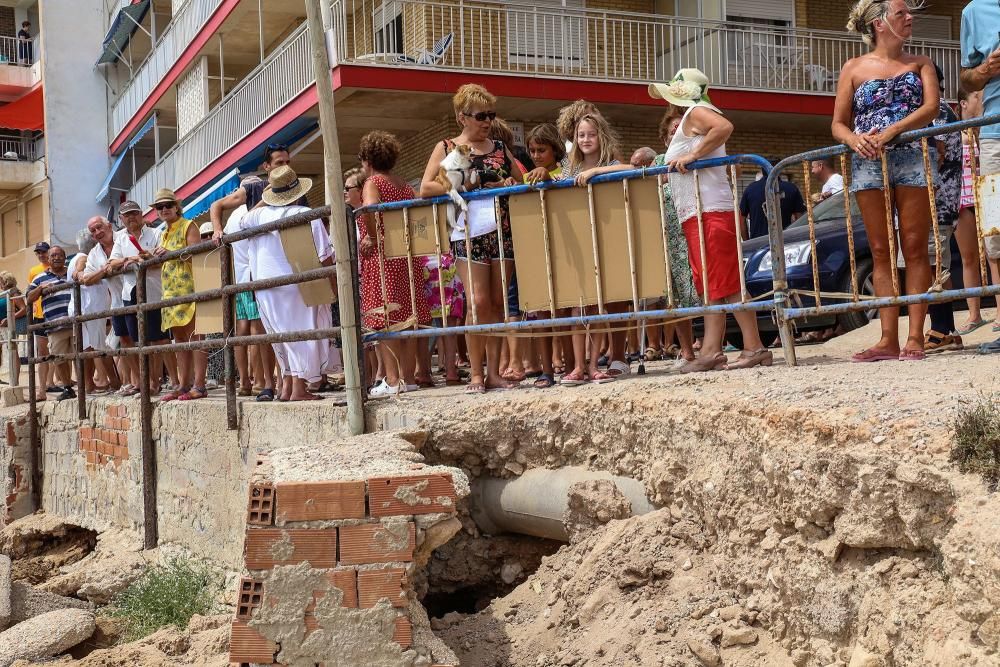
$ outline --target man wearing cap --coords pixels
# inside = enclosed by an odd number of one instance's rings
[[[48,254],[51,245],[42,240],[35,245],[34,252],[39,263],[29,269],[28,280],[29,284],[39,275],[49,269]],[[45,391],[60,391],[58,387],[51,386],[53,371],[52,367],[47,363],[40,363],[38,367],[38,374],[36,394],[36,400],[45,400]],[[45,332],[38,332],[34,334],[35,340],[35,349],[37,356],[42,357],[49,356],[48,339]],[[32,307],[32,319],[36,322],[41,322],[43,318],[42,302],[38,301]]]
[[[258,291],[257,298],[262,321],[267,333],[283,333],[330,328],[333,324],[330,305],[307,306],[298,284]],[[322,397],[308,392],[307,383],[320,381],[329,364],[331,353],[331,340],[316,340],[273,344],[282,375],[281,400],[297,401],[316,400]],[[240,222],[240,229],[252,229],[306,211],[306,207],[294,204],[312,187],[311,179],[299,178],[290,167],[284,166],[272,170],[269,175],[269,187],[263,193],[264,204],[249,211]],[[248,238],[250,270],[255,279],[276,278],[294,273],[277,231]],[[312,235],[318,259],[325,266],[333,265],[333,251],[328,234],[321,220],[311,220]],[[260,393],[264,401],[273,396],[273,389],[268,387]],[[330,285],[336,290],[335,281],[331,276]]]
[[[52,246],[47,253],[49,268],[37,276],[31,283],[27,296],[28,303],[34,303],[40,300],[42,304],[44,322],[48,322],[68,317],[69,304],[72,296],[70,290],[66,289],[42,296],[43,288],[60,286],[68,284],[66,261],[66,253],[60,246]],[[56,356],[74,353],[73,338],[73,329],[71,324],[65,324],[48,330],[49,353]],[[56,364],[55,372],[62,384],[61,392],[57,399],[59,401],[77,397],[72,387],[71,365],[67,362]]]
[[[119,215],[124,228],[116,235],[108,264],[114,272],[125,269],[151,257],[160,244],[161,232],[145,224],[140,206],[135,201],[126,201],[120,206]],[[126,348],[138,343],[138,320],[136,314],[112,317],[112,327]],[[158,345],[166,343],[170,337],[161,329],[161,313],[159,308],[145,312],[147,344]],[[121,305],[131,306],[136,304],[136,291],[137,273],[132,270],[125,270],[122,274],[117,296]],[[148,269],[146,279],[146,302],[160,301],[162,297],[161,274],[159,267]],[[123,391],[123,395],[133,395],[138,392],[139,380],[138,357],[125,357],[132,380],[132,388]],[[159,355],[153,355],[150,360],[150,368],[155,370],[150,373],[151,395],[159,394],[160,370]]]

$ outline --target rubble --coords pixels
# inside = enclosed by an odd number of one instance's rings
[[[76,609],[64,609],[43,614],[18,624],[0,633],[0,667],[9,667],[17,659],[36,660],[57,656],[85,640],[92,635],[96,627],[93,612]]]

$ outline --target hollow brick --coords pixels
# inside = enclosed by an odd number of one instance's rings
[[[452,513],[456,511],[457,494],[450,474],[418,474],[402,476],[372,478],[368,480],[369,504],[370,512],[373,517],[438,513]]]
[[[344,526],[339,528],[340,551],[340,562],[345,565],[392,562],[408,562],[412,560],[415,543],[415,525],[408,521],[400,531],[400,524],[365,524],[354,526]]]
[[[276,485],[275,515],[285,522],[365,518],[365,483],[361,481],[337,481],[332,482],[282,483]]]
[[[404,568],[389,568],[377,570],[363,570],[358,573],[358,598],[359,608],[373,608],[381,599],[385,598],[395,607],[406,607],[407,599],[404,591],[405,573]]]
[[[333,568],[336,564],[337,542],[337,533],[335,528],[313,530],[301,529],[265,529],[249,528],[246,533],[245,546],[245,564],[248,570],[267,570],[277,565],[292,565],[307,561],[313,568]]]
[[[266,639],[250,627],[243,621],[234,621],[232,625],[230,644],[230,663],[257,663],[270,664],[274,662],[278,647],[275,643]]]

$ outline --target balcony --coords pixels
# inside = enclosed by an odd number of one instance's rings
[[[222,99],[200,122],[178,139],[177,143],[150,169],[142,175],[129,191],[128,198],[144,204],[152,201],[155,191],[162,187],[180,187],[218,159],[224,153],[249,135],[283,107],[315,82],[310,56],[309,37],[305,24],[302,24],[260,65]]]
[[[122,132],[170,69],[175,65],[184,51],[195,38],[222,3],[222,0],[186,0],[160,36],[153,49],[141,64],[135,68],[134,75],[117,100],[113,103],[111,111],[111,124],[112,136],[117,136]]]
[[[45,178],[44,161],[40,159],[44,154],[44,137],[36,137],[0,136],[0,192],[4,191],[19,190],[39,182]]]
[[[38,37],[30,42],[23,43],[15,37],[0,37],[0,102],[9,101],[15,99],[40,82],[41,78],[40,66],[38,62],[39,50]]]
[[[392,65],[402,68],[425,67],[472,72],[638,83],[668,80],[679,68],[696,67],[704,71],[718,88],[833,95],[842,63],[868,51],[857,35],[799,28],[782,28],[662,15],[565,7],[553,10],[515,2],[484,2],[473,0],[333,0],[334,36],[339,63]],[[942,67],[948,84],[947,97],[956,98],[961,56],[956,41],[912,40],[910,50],[928,56]]]

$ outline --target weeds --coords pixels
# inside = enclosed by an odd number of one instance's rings
[[[996,395],[984,396],[960,410],[954,424],[955,437],[950,460],[957,463],[962,473],[978,473],[985,481],[989,491],[996,491],[1000,485],[1000,401]]]
[[[143,638],[166,626],[186,627],[194,614],[207,614],[212,607],[215,596],[222,587],[218,577],[208,569],[185,559],[174,558],[162,565],[151,568],[139,579],[115,597],[108,610],[109,615],[123,619],[125,624],[122,642],[128,642]]]

